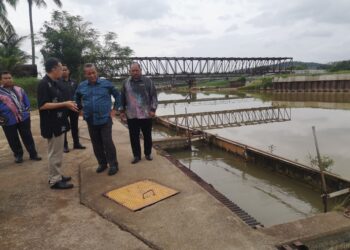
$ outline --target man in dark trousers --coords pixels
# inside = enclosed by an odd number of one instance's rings
[[[41,160],[37,153],[31,130],[30,107],[29,99],[23,89],[14,85],[10,72],[5,71],[1,73],[0,92],[0,115],[3,119],[1,124],[10,147],[14,155],[16,163],[23,163],[23,149],[19,138],[19,134],[30,156],[30,160]]]
[[[110,168],[107,175],[115,175],[118,171],[118,165],[115,145],[112,139],[112,117],[114,117],[119,106],[120,94],[110,81],[98,77],[97,71],[94,65],[90,63],[84,65],[84,74],[87,80],[83,81],[77,88],[74,99],[79,107],[83,112],[83,116],[87,123],[89,132],[95,156],[99,165],[96,170],[97,173],[101,173],[106,169],[108,163]],[[113,96],[115,100],[114,105],[114,109],[111,110],[112,106],[112,102],[111,97]]]
[[[73,148],[76,149],[85,149],[86,147],[81,145],[79,141],[79,134],[78,127],[79,113],[74,111],[68,110],[68,114],[67,114],[69,119],[71,132],[73,140]],[[78,84],[70,78],[70,71],[67,66],[68,65],[62,64],[62,81],[67,90],[68,100],[73,100],[75,92],[77,88]],[[68,154],[69,150],[67,138],[67,132],[65,132],[64,139],[64,152]]]
[[[69,130],[69,125],[67,117],[67,109],[77,112],[79,111],[75,102],[67,100],[66,90],[63,84],[60,80],[62,76],[62,64],[57,58],[50,58],[45,61],[45,67],[46,75],[39,83],[37,91],[38,104],[40,119],[40,128],[42,137],[46,138],[48,142],[48,156],[49,178],[49,184],[52,189],[68,189],[73,187],[73,184],[67,182],[71,180],[71,176],[63,176],[61,168],[62,164],[63,155],[64,133]]]
[[[131,163],[135,164],[141,160],[140,134],[140,130],[142,131],[144,140],[144,152],[146,160],[150,161],[153,159],[151,154],[152,146],[152,119],[155,115],[158,102],[156,89],[152,81],[148,78],[142,76],[142,71],[140,65],[137,63],[132,63],[130,67],[130,77],[124,81],[121,91],[121,102],[120,115],[122,120],[128,119],[127,120],[131,145],[134,158]]]

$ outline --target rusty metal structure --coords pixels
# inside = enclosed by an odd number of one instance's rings
[[[221,111],[205,112],[182,114],[169,115],[158,117],[158,118],[166,121],[176,126],[184,127],[188,127],[195,130],[198,129],[203,130],[220,128],[227,127],[232,127],[246,125],[251,125],[265,123],[276,122],[291,121],[291,109],[286,107],[258,107],[258,108],[227,110]]]
[[[131,57],[127,58],[119,57],[105,57],[98,60],[109,60],[114,65],[118,65],[112,73],[113,77],[126,77],[129,73],[129,66],[131,62],[136,62],[140,64],[144,75],[154,78],[187,78],[185,79],[204,77],[223,77],[242,75],[258,75],[272,73],[284,73],[292,71],[293,62],[293,58],[289,57],[214,57],[216,58],[208,57]]]

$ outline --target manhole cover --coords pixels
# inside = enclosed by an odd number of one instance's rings
[[[126,207],[133,211],[136,211],[170,197],[180,192],[164,186],[152,181],[148,180],[144,180],[113,190],[108,192],[104,194],[105,196],[121,205]]]

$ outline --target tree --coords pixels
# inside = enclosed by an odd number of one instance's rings
[[[2,39],[7,35],[13,32],[14,32],[13,26],[12,25],[8,19],[7,16],[7,9],[5,3],[5,2],[7,3],[14,8],[16,7],[17,1],[18,0],[0,0],[0,39]]]
[[[346,60],[348,61],[340,61],[332,63],[330,67],[329,71],[334,72],[345,70],[350,70],[350,60]]]
[[[19,48],[21,44],[26,37],[25,36],[19,37],[16,33],[12,32],[14,33],[6,34],[0,41],[0,69],[3,70],[13,71],[13,70],[17,65],[24,64],[27,60],[31,58],[32,57],[28,55]]]
[[[38,8],[47,6],[46,2],[43,0],[27,0],[28,2],[29,12],[30,28],[30,32],[32,52],[32,65],[35,65],[35,49],[34,36],[33,21],[32,10],[33,4],[37,6]],[[61,7],[62,5],[61,1],[59,0],[53,0],[53,1],[57,6]]]
[[[132,55],[133,51],[128,47],[123,47],[118,44],[116,40],[118,36],[113,32],[108,32],[104,37],[103,43],[98,45],[93,52],[95,54],[91,55],[91,62],[94,62],[99,71],[101,75],[111,79],[115,74],[116,70],[120,68],[130,64],[130,60],[127,59]],[[114,60],[115,57],[121,57],[126,59],[124,60]]]
[[[32,65],[35,65],[35,50],[34,35],[33,20],[33,16],[32,12],[33,6],[34,5],[39,8],[42,7],[47,7],[47,4],[45,0],[27,0],[29,9],[30,32],[31,43],[32,51]],[[4,1],[5,1],[11,5],[13,7],[15,7],[18,2],[18,0],[0,0],[1,1],[0,6],[0,14],[2,10],[5,10],[5,14],[6,13],[6,9],[4,3],[3,5]],[[61,0],[53,0],[54,3],[59,7],[63,6]],[[1,23],[1,14],[0,16],[0,25]]]
[[[98,41],[98,32],[92,28],[90,22],[84,22],[81,16],[73,16],[65,11],[54,11],[50,22],[45,22],[41,30],[40,29],[41,40],[37,42],[42,45],[41,52],[44,58],[53,57],[59,58],[63,63],[67,64],[71,72],[75,77],[79,76],[80,67],[84,62],[84,57],[94,49],[96,41]]]
[[[44,58],[53,57],[59,58],[62,62],[66,64],[71,71],[73,77],[78,78],[81,76],[82,65],[87,62],[95,63],[102,76],[111,77],[115,71],[115,70],[129,62],[127,58],[132,54],[132,50],[128,47],[122,47],[116,42],[117,36],[114,32],[110,32],[103,36],[102,42],[100,42],[100,36],[98,32],[91,27],[91,23],[83,21],[82,17],[78,16],[73,16],[64,11],[54,11],[50,22],[45,22],[40,32],[41,40],[38,42],[43,45],[41,52]],[[113,57],[123,57],[127,59],[123,62],[107,59]]]

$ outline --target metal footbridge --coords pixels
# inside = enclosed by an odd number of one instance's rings
[[[208,112],[203,112],[183,114],[176,114],[157,117],[167,123],[173,125],[177,127],[181,127],[196,130],[201,130],[214,129],[228,127],[233,127],[247,125],[251,125],[267,123],[278,122],[291,121],[291,109],[286,107],[257,107],[259,108],[239,109],[218,111]]]

